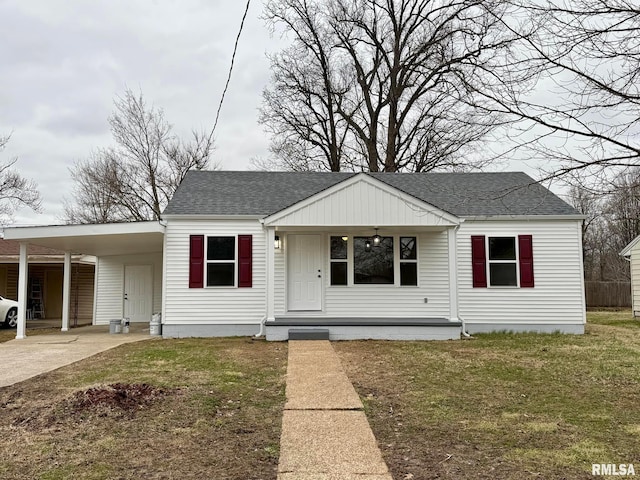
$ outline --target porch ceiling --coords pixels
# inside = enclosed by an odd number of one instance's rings
[[[78,254],[100,256],[136,254],[155,252],[161,252],[163,248],[164,226],[157,222],[134,222],[130,223],[48,226],[28,227],[14,227],[4,228],[4,238]]]

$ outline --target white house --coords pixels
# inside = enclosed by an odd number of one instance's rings
[[[619,254],[630,262],[631,289],[632,307],[633,316],[636,317],[640,316],[640,236],[638,236],[627,245]]]
[[[162,216],[162,221],[131,224],[14,228],[5,230],[6,238],[97,256],[94,324],[105,324],[124,315],[134,321],[149,321],[152,313],[161,311],[164,337],[250,335],[264,332],[269,340],[330,334],[330,338],[444,339],[459,338],[460,334],[498,330],[583,333],[585,320],[581,230],[583,216],[523,173],[428,173],[420,174],[273,172],[201,172],[189,172]]]

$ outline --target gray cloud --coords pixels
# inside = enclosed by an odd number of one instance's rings
[[[46,213],[42,215],[20,210],[15,223],[57,223],[62,212],[62,198],[73,190],[68,168],[77,160],[88,157],[93,150],[111,144],[107,119],[113,108],[113,99],[127,88],[142,91],[149,102],[162,108],[178,134],[188,135],[191,129],[210,129],[225,81],[234,43],[245,2],[193,0],[184,1],[64,0],[6,0],[0,3],[0,57],[2,64],[0,79],[0,133],[14,132],[8,148],[0,154],[0,161],[19,156],[19,170],[39,183]],[[234,74],[217,131],[215,157],[227,169],[246,169],[251,157],[267,155],[268,139],[256,120],[261,91],[268,80],[269,72],[265,51],[274,51],[284,43],[278,39],[272,39],[259,16],[263,5],[253,2],[239,48]]]

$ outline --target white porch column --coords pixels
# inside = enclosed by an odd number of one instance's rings
[[[457,264],[457,232],[458,226],[447,229],[448,241],[449,276],[449,291],[450,313],[450,321],[458,321],[458,287]]]
[[[62,324],[61,331],[65,332],[69,330],[69,318],[71,287],[71,252],[66,251],[64,256],[63,277],[63,290],[62,313]]]
[[[16,335],[16,339],[22,339],[26,338],[26,323],[27,301],[28,275],[28,256],[27,252],[28,244],[24,242],[20,242],[19,259],[18,288],[18,321]]]
[[[271,321],[275,320],[274,314],[275,310],[275,262],[275,228],[271,227],[267,227],[266,244],[266,253],[267,266],[266,270],[267,310],[266,314],[267,316],[267,321]]]

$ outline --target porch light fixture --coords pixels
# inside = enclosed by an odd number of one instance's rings
[[[382,238],[381,237],[378,233],[378,228],[375,228],[376,233],[375,234],[373,237],[373,245],[375,246],[379,246],[381,242]]]
[[[274,248],[279,250],[280,248],[281,250],[281,240],[279,236],[277,235],[276,234],[274,241]]]

